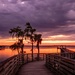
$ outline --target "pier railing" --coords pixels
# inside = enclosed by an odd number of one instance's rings
[[[73,59],[68,58],[60,55],[52,54],[47,54],[46,57],[46,66],[51,70],[57,75],[75,75],[75,60]]]
[[[31,54],[24,54],[24,61],[22,61],[22,55],[20,54],[21,55],[16,55],[12,57],[11,57],[4,61],[0,63],[0,75],[15,75],[19,68],[24,64],[32,61],[31,58]],[[44,60],[45,59],[45,55],[47,55],[42,53],[40,55],[40,60]],[[37,59],[37,54],[34,54],[34,61],[38,60]]]
[[[71,59],[75,59],[75,52],[69,52],[71,53],[65,52],[67,53],[61,53],[60,55],[64,57],[70,58]]]
[[[19,55],[16,55],[14,56],[10,58],[9,58],[3,62],[1,63],[0,64],[0,75],[13,75],[15,74],[21,65],[22,65],[21,58]],[[13,74],[13,73],[14,73],[14,74]]]

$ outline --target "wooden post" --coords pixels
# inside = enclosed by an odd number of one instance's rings
[[[44,53],[43,55],[43,61],[44,59]]]
[[[28,62],[28,53],[27,55],[27,64]]]
[[[47,53],[46,55],[46,67],[47,65]]]

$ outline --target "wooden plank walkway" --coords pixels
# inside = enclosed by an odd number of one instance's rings
[[[33,62],[26,64],[19,70],[17,75],[53,75],[45,66],[45,62],[43,61],[35,61],[37,62]]]

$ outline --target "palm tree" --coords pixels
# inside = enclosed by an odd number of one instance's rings
[[[9,32],[12,35],[12,37],[16,37],[18,39],[18,41],[20,44],[21,51],[23,56],[24,51],[23,52],[24,44],[23,44],[23,40],[27,38],[30,38],[30,40],[32,44],[32,61],[33,61],[33,42],[35,41],[33,39],[34,39],[34,33],[36,31],[36,29],[33,29],[28,21],[28,23],[26,23],[26,28],[24,30],[21,29],[21,27],[18,26],[18,27],[9,30],[10,30]],[[24,58],[24,57],[23,57]],[[24,59],[23,59],[24,60]]]
[[[27,24],[26,22],[26,26],[25,33],[26,31],[26,36],[29,37],[32,45],[32,50],[31,48],[32,52],[32,62],[33,60],[33,49],[34,37],[34,33],[36,30],[37,29],[33,29],[30,24],[29,21]]]
[[[11,37],[16,37],[18,39],[18,43],[16,45],[16,43],[10,47],[13,48],[13,46],[15,50],[16,48],[18,48],[16,49],[21,48],[22,56],[22,60],[24,63],[24,53],[23,55],[24,51],[23,50],[24,46],[23,41],[25,32],[23,31],[22,30],[18,25],[18,27],[11,29],[10,29],[9,33],[13,36]]]
[[[39,34],[35,34],[34,39],[36,43],[37,41],[37,46],[36,46],[38,50],[38,54],[37,59],[38,61],[40,59],[40,55],[39,57],[40,52],[39,45],[40,45],[42,40],[41,36],[43,35]]]
[[[16,37],[17,38],[19,43],[20,43],[22,52],[23,52],[23,42],[24,34],[25,32],[21,30],[21,29],[18,25],[18,27],[11,29],[10,29],[9,33],[12,34],[12,37]]]

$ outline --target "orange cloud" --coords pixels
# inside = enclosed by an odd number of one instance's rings
[[[42,45],[61,45],[59,44],[64,45],[74,45],[75,44],[75,40],[65,40],[63,39],[62,41],[62,38],[68,38],[70,36],[62,35],[57,35],[53,36],[49,36],[48,38],[43,38]],[[9,38],[3,39],[1,37],[0,41],[0,45],[10,45],[14,43],[15,41],[16,43],[16,38],[11,39],[13,38]],[[26,45],[30,45],[32,44],[28,41],[30,40],[24,40],[24,44]]]

